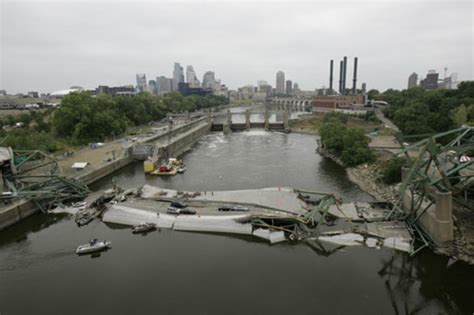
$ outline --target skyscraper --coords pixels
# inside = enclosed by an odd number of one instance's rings
[[[186,82],[190,84],[188,85],[193,88],[198,87],[200,87],[200,83],[196,76],[195,72],[192,65],[188,65],[186,71]]]
[[[278,71],[276,75],[276,93],[279,94],[285,94],[285,75],[283,71]]]
[[[414,72],[409,76],[408,81],[408,89],[412,88],[417,86],[418,82],[418,77],[417,73]]]
[[[420,79],[420,84],[423,88],[428,89],[436,89],[440,86],[438,86],[439,73],[438,73],[434,70],[429,70],[427,75],[425,79],[421,80]]]
[[[211,89],[214,87],[215,83],[215,76],[214,72],[210,71],[208,71],[204,74],[203,78],[202,87],[205,88]]]
[[[300,92],[299,86],[297,82],[294,82],[293,87],[293,93],[297,93]]]
[[[137,88],[138,92],[142,92],[146,91],[147,84],[146,75],[144,74],[136,74]]]
[[[286,80],[286,93],[287,95],[291,95],[293,94],[292,81],[290,80]]]
[[[184,81],[185,81],[183,68],[179,63],[175,62],[174,64],[173,77],[173,91],[178,91],[178,84],[180,83],[184,83]]]
[[[156,86],[157,92],[171,92],[172,90],[172,81],[174,81],[170,78],[167,78],[163,76],[161,76],[156,78]]]
[[[157,92],[157,88],[156,81],[154,80],[149,80],[148,82],[148,86],[147,91],[153,94],[156,94]]]

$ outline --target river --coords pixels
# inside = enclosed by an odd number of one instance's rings
[[[436,255],[426,250],[412,259],[406,254],[387,249],[371,249],[363,247],[349,247],[332,253],[313,248],[303,243],[273,245],[248,237],[163,230],[143,236],[132,235],[129,228],[95,221],[79,229],[67,215],[36,215],[0,233],[0,314],[281,314],[473,314],[474,267],[460,262],[450,263],[446,257]],[[141,162],[128,166],[114,175],[116,183],[126,188],[148,184],[183,190],[223,190],[286,186],[336,193],[345,201],[371,199],[348,180],[345,170],[315,153],[316,144],[314,136],[294,134],[271,133],[253,130],[224,136],[221,132],[206,135],[184,158],[188,170],[185,174],[164,178],[144,176]],[[112,249],[95,257],[74,255],[74,247],[94,237],[112,240]],[[110,177],[92,186],[95,191],[112,186]]]

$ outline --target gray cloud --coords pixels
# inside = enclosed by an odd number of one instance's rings
[[[359,82],[367,82],[369,88],[404,88],[409,74],[414,71],[424,75],[428,69],[436,69],[442,73],[444,66],[448,66],[450,72],[458,72],[460,80],[471,80],[473,76],[473,55],[472,4],[468,2],[452,2],[440,3],[418,2],[381,3],[353,2],[283,3],[260,2],[256,4],[248,3],[118,3],[4,2],[0,3],[1,25],[1,68],[0,87],[12,93],[33,90],[49,92],[75,85],[93,88],[100,84],[113,85],[134,83],[135,73],[146,73],[149,79],[162,75],[170,76],[174,60],[184,65],[192,64],[200,77],[206,70],[214,70],[224,83],[233,88],[264,79],[274,85],[276,71],[283,70],[288,78],[299,83],[303,89],[312,90],[327,84],[329,59],[337,61],[345,55],[349,57],[349,72],[352,67],[352,57],[359,56]]]

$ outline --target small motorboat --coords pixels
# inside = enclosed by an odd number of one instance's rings
[[[89,242],[89,243],[81,245],[78,246],[76,250],[76,254],[80,255],[82,254],[86,254],[101,251],[110,248],[111,243],[110,241],[94,239]]]
[[[156,225],[153,223],[145,223],[137,225],[132,228],[132,233],[136,234],[138,233],[142,233],[154,230],[156,229]]]
[[[185,172],[187,168],[184,166],[180,167],[177,169],[178,174],[179,173],[184,173]]]

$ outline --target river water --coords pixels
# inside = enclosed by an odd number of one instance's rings
[[[425,251],[413,258],[394,250],[359,247],[344,248],[333,253],[310,247],[304,243],[273,245],[248,237],[163,230],[143,236],[132,235],[129,228],[95,221],[79,229],[67,215],[36,215],[0,233],[0,314],[280,314],[471,314],[474,310],[474,267],[458,262],[450,263],[447,258]],[[114,175],[116,183],[127,188],[148,184],[183,190],[223,190],[286,186],[337,193],[345,200],[371,200],[349,181],[343,169],[315,153],[316,144],[314,136],[276,133],[254,130],[225,136],[219,132],[206,135],[184,158],[188,168],[185,174],[165,178],[145,177],[141,163],[129,166]],[[74,247],[94,237],[111,240],[113,248],[97,257],[74,255]],[[94,185],[93,189],[103,189],[112,186],[110,177]]]

